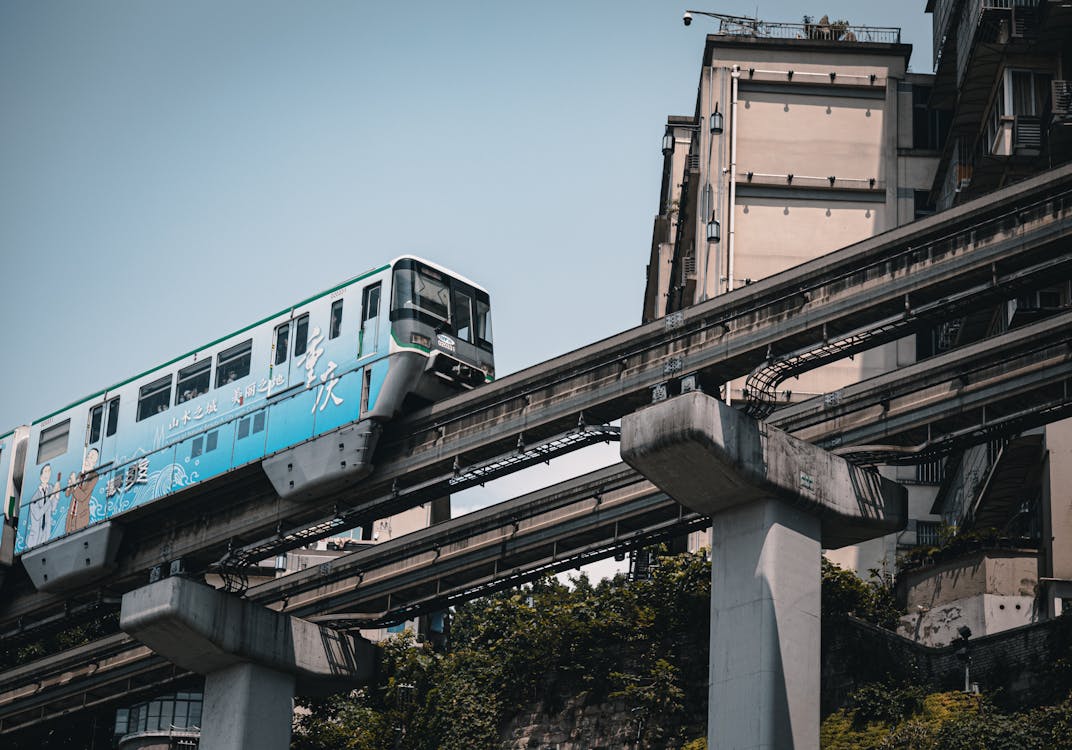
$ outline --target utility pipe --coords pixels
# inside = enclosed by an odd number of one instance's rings
[[[730,167],[730,186],[728,214],[728,246],[727,277],[727,291],[732,291],[734,287],[734,258],[735,224],[736,176],[737,140],[738,85],[740,76],[740,65],[734,65],[731,75],[732,83],[730,128],[731,132]]]

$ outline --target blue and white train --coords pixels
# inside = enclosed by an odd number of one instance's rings
[[[4,486],[7,559],[21,557],[38,589],[62,588],[100,574],[115,552],[118,536],[91,533],[96,527],[122,527],[122,513],[258,461],[279,494],[285,497],[312,496],[367,476],[381,425],[401,413],[494,379],[489,296],[480,286],[437,265],[415,257],[401,257],[258,322],[39,419],[0,438],[0,486]],[[79,543],[63,549],[75,534]],[[66,567],[92,567],[68,573]],[[86,555],[95,548],[94,563]]]

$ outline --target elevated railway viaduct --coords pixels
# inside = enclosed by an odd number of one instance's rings
[[[0,629],[6,644],[18,644],[72,617],[113,606],[118,595],[143,583],[152,567],[183,559],[188,570],[230,572],[244,564],[600,440],[614,438],[611,422],[656,398],[686,387],[716,388],[718,384],[753,372],[764,383],[862,350],[1072,276],[1072,169],[1063,168],[858,244],[653,323],[639,326],[422,411],[391,426],[384,435],[375,473],[362,484],[331,496],[282,501],[258,470],[247,470],[130,514],[116,572],[97,589],[66,596],[33,593],[26,579],[10,575],[0,605]],[[304,572],[247,590],[247,598],[297,614],[346,625],[386,622],[597,557],[610,555],[704,524],[622,465],[598,472],[334,561],[327,569]],[[825,447],[856,453],[860,461],[922,460],[958,445],[1058,418],[1070,412],[1067,314],[845,389],[834,399],[815,399],[775,412],[769,421]],[[115,701],[128,691],[164,684],[182,676],[158,657],[120,635],[17,667],[0,676],[0,732],[14,732],[28,723]]]

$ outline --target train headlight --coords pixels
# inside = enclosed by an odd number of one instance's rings
[[[411,333],[411,343],[428,349],[431,349],[431,341],[430,337],[417,333]]]

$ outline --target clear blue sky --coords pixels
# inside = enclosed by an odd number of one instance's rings
[[[327,1],[3,0],[0,7],[0,340],[5,357],[0,372],[0,433],[200,345],[401,253],[418,253],[481,282],[492,294],[499,374],[512,372],[638,324],[661,164],[660,141],[666,114],[692,114],[704,34],[715,27],[701,18],[685,29],[680,20],[685,5],[649,0],[517,3],[413,2],[389,8],[385,3]],[[765,2],[757,7],[761,19],[799,22],[802,13],[903,28],[916,71],[930,71],[930,18],[918,4]],[[717,4],[705,10],[755,15],[756,4]]]

